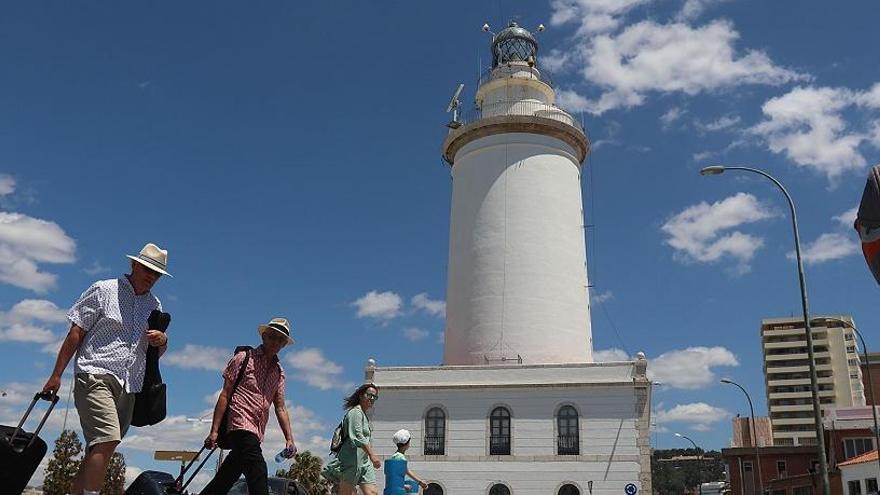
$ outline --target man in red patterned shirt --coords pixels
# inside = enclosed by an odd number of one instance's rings
[[[247,356],[247,352],[239,352],[229,361],[223,374],[224,384],[215,406],[211,431],[205,442],[208,448],[216,447],[221,422],[225,411],[229,407],[227,435],[231,450],[213,479],[202,491],[200,495],[226,495],[237,479],[244,473],[248,486],[248,493],[252,495],[268,495],[267,466],[260,447],[268,420],[270,406],[274,404],[277,418],[286,441],[286,448],[293,454],[296,450],[284,396],[285,376],[277,355],[282,348],[293,343],[288,322],[285,318],[276,318],[267,324],[257,327],[264,344],[252,350],[238,387],[233,390],[237,378]]]

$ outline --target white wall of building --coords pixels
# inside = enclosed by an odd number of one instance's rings
[[[373,415],[373,447],[378,455],[389,456],[396,450],[390,437],[401,427],[413,433],[408,456],[410,467],[418,475],[443,486],[445,495],[485,495],[494,483],[505,483],[514,495],[554,495],[562,484],[572,483],[580,487],[582,495],[588,495],[587,487],[591,481],[593,494],[620,494],[629,482],[640,488],[650,469],[649,422],[649,384],[645,379],[636,386],[631,377],[632,363],[616,363],[610,366],[595,365],[560,367],[442,369],[377,369],[373,378],[381,390]],[[578,410],[580,455],[556,455],[556,411],[566,404]],[[489,415],[500,404],[511,412],[511,456],[489,456]],[[425,413],[434,406],[443,408],[446,415],[445,456],[424,456]],[[574,380],[591,376],[593,383],[558,383],[560,375],[568,375]],[[435,385],[413,385],[411,378],[420,375],[433,377]],[[495,381],[497,386],[464,384],[469,372],[473,372],[477,383]],[[517,375],[533,377],[533,383],[515,386]]]
[[[876,461],[869,462],[840,467],[844,494],[847,495],[853,495],[849,489],[849,481],[859,481],[861,486],[860,494],[865,495],[869,493],[866,489],[865,479],[872,478],[880,481],[880,470]]]

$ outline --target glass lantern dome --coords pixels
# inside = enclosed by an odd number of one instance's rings
[[[523,62],[536,61],[538,46],[537,42],[531,33],[527,30],[521,27],[516,22],[511,21],[508,27],[504,29],[494,36],[492,43],[493,64],[493,68],[511,62]]]

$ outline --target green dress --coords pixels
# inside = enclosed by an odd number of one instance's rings
[[[341,447],[337,457],[329,462],[322,471],[323,476],[327,479],[334,482],[342,481],[349,485],[354,486],[365,484],[376,484],[376,477],[375,470],[368,456],[362,447],[369,444],[371,439],[371,428],[368,418],[359,405],[350,409],[343,420],[344,426],[347,430],[347,438]]]

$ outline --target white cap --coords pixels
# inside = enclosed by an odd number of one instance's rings
[[[405,444],[409,442],[411,438],[411,434],[408,430],[404,429],[399,429],[393,436],[393,442],[397,445]]]

